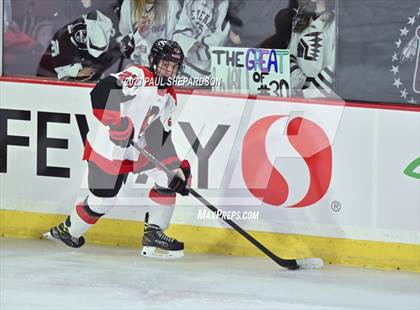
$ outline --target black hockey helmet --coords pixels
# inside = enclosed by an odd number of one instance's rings
[[[182,71],[182,67],[184,58],[184,54],[180,45],[175,41],[164,39],[159,39],[154,42],[151,48],[149,56],[150,67],[154,73],[160,60],[164,60],[171,61],[178,64],[178,72]]]
[[[330,23],[334,18],[335,15],[333,12],[335,8],[335,1],[334,0],[298,0],[298,8],[297,9],[295,9],[295,16],[293,17],[292,28],[294,32],[297,32],[299,33],[303,31],[308,27],[311,21],[311,19],[316,19],[319,15],[324,14],[325,23],[327,24]],[[322,12],[316,12],[317,11],[317,4],[319,1],[323,1],[325,5],[326,8],[325,11]],[[328,14],[324,14],[324,12],[326,11]]]
[[[295,14],[292,21],[292,28],[294,32],[300,33],[303,31],[309,26],[311,18],[314,17],[314,12],[316,4],[312,1],[308,0],[298,0],[298,8],[293,10],[295,10]]]

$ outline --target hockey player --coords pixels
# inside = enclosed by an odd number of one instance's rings
[[[223,46],[227,40],[230,29],[230,24],[227,18],[229,0],[185,0],[181,15],[174,31],[173,39],[179,43],[185,52],[186,56],[183,74],[188,77],[201,77],[210,75],[210,68],[211,62],[210,47]]]
[[[308,98],[331,97],[333,93],[335,74],[336,28],[336,22],[334,8],[334,0],[299,0],[299,7],[293,21],[292,35],[289,46],[290,54],[290,69],[291,87],[294,95],[302,95]]]
[[[122,56],[114,37],[116,32],[109,14],[113,19],[117,19],[119,7],[115,7],[105,11],[111,11],[106,14],[100,10],[95,10],[68,24],[56,32],[53,37],[50,44],[40,61],[37,72],[37,76],[57,77],[58,79],[88,81],[98,80],[104,72]]]
[[[148,65],[148,57],[152,44],[159,38],[171,39],[177,21],[181,10],[181,6],[178,0],[173,0],[169,1],[163,0],[124,0],[121,7],[121,17],[119,23],[119,30],[121,35],[118,39],[123,55],[131,61],[137,64],[144,65]]]
[[[179,257],[183,255],[183,243],[167,236],[164,232],[168,226],[175,205],[176,193],[183,195],[190,194],[186,188],[190,175],[190,167],[188,161],[178,159],[171,137],[171,117],[176,107],[176,95],[170,79],[175,78],[182,66],[184,55],[179,45],[174,41],[159,39],[153,45],[149,56],[150,68],[133,65],[118,73],[112,74],[98,83],[90,93],[95,123],[90,125],[84,152],[84,158],[88,164],[88,181],[90,193],[87,198],[76,206],[64,222],[54,227],[44,235],[48,239],[59,240],[72,247],[81,247],[85,242],[83,234],[114,206],[116,197],[129,173],[142,173],[153,179],[156,185],[149,193],[150,198],[161,205],[153,206],[148,216],[146,216],[142,255],[151,256]],[[162,171],[157,169],[129,143],[131,139],[136,139],[137,143],[146,149],[177,174],[170,181]],[[156,248],[166,250],[165,254],[157,254]]]

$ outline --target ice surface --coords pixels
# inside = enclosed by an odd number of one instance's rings
[[[88,245],[79,249],[71,249],[56,243],[44,240],[32,240],[0,239],[0,310],[15,309],[218,309],[420,309],[420,275],[415,273],[391,272],[329,266],[319,270],[305,270],[291,271],[280,268],[268,259],[190,254],[177,261],[163,261],[139,256],[139,250],[133,249]]]

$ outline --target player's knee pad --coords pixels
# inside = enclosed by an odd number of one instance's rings
[[[98,197],[94,195],[89,195],[86,200],[89,207],[92,211],[98,214],[104,215],[105,214],[111,209],[115,206],[116,197],[109,197],[111,198],[105,197]]]
[[[172,206],[175,205],[176,201],[176,194],[173,190],[157,186],[156,186],[150,190],[149,195],[150,199],[156,203],[162,205]]]
[[[118,194],[119,190],[119,188],[100,189],[96,188],[89,188],[89,190],[94,196],[104,198],[113,198]]]

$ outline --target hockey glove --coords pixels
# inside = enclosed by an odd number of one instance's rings
[[[135,43],[133,37],[127,35],[123,37],[119,43],[120,50],[122,54],[125,58],[129,58],[133,52],[135,47]]]
[[[123,148],[127,147],[130,141],[134,136],[134,129],[133,124],[130,118],[128,117],[122,117],[119,125],[110,125],[109,134],[110,140],[115,144]]]
[[[169,188],[182,195],[183,196],[187,196],[189,195],[189,191],[186,187],[191,185],[191,175],[190,177],[191,171],[189,161],[185,160],[184,161],[183,160],[179,169],[174,170],[175,174],[175,175],[168,185]]]

